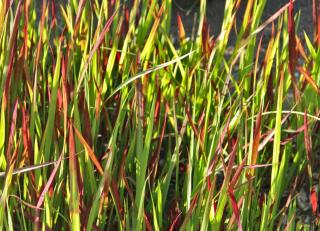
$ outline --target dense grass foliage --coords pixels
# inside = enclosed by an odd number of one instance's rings
[[[267,20],[261,21],[267,0],[226,0],[222,29],[219,35],[211,35],[206,22],[206,0],[198,2],[199,12],[193,35],[186,35],[180,15],[171,15],[173,4],[172,0],[97,1],[69,0],[65,7],[52,0],[34,1],[0,0],[0,166],[1,170],[0,229],[11,230],[264,230],[292,230],[315,227],[318,222],[319,140],[320,28],[320,1],[313,0],[314,35],[309,37],[299,29],[299,11],[291,0]],[[297,205],[298,192],[303,188],[307,191],[311,206],[310,223],[306,225],[300,218],[301,212]],[[173,38],[169,32],[172,19],[178,24],[178,38]],[[241,5],[246,9],[241,22],[237,22],[236,14]],[[235,36],[231,45],[230,36]]]

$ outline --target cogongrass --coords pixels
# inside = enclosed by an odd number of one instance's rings
[[[179,42],[175,43],[170,31],[171,20],[177,18],[172,13],[172,0],[98,1],[68,1],[65,6],[51,1],[11,1],[1,0],[0,5],[0,78],[1,105],[0,124],[0,164],[1,170],[0,227],[6,230],[29,230],[33,229],[78,230],[219,230],[224,229],[254,230],[295,229],[317,227],[317,184],[312,173],[317,173],[317,157],[319,121],[319,35],[320,16],[314,13],[314,35],[311,39],[306,33],[301,37],[299,31],[299,14],[294,15],[294,1],[290,1],[264,22],[262,18],[267,0],[255,1],[226,0],[221,33],[213,37],[209,32],[206,17],[206,0],[199,0],[199,21],[193,35],[186,35],[182,19],[177,15]],[[301,221],[297,204],[297,194],[302,187],[308,188],[312,206],[311,224],[305,224]],[[241,3],[246,6],[242,22],[237,25],[236,16]],[[314,0],[315,13],[320,3]],[[266,28],[270,29],[270,34],[266,36]],[[230,45],[234,47],[227,56]]]

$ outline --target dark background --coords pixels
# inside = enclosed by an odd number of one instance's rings
[[[191,37],[192,29],[194,22],[194,14],[199,11],[199,0],[173,0],[172,25],[172,32],[174,35],[177,31],[177,21],[176,16],[178,12],[182,18],[185,28],[187,35]],[[220,32],[223,16],[225,4],[225,0],[207,0],[207,21],[210,27],[211,34],[217,36]],[[294,8],[296,13],[301,9],[301,15],[298,33],[305,31],[311,36],[313,32],[312,29],[312,0],[296,0]],[[279,9],[290,1],[288,0],[267,0],[265,10],[263,16],[263,20],[265,20],[272,15]],[[247,0],[242,0],[240,9],[237,16],[238,22],[240,22],[245,10]],[[198,26],[196,23],[196,28]]]

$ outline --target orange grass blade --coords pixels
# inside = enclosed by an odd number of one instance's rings
[[[96,157],[96,156],[91,148],[81,134],[74,125],[73,125],[75,133],[81,143],[85,148],[88,153],[89,156],[93,163],[96,167],[98,171],[102,176],[103,174],[103,170],[100,164],[100,163]]]

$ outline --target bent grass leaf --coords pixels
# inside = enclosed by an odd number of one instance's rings
[[[108,98],[107,100],[111,98],[113,96],[119,91],[123,88],[131,83],[136,80],[151,73],[164,68],[170,65],[174,64],[187,57],[194,53],[196,51],[192,51],[175,59],[159,65],[141,72],[125,81],[125,82],[119,85],[111,94]]]
[[[14,174],[21,173],[29,171],[36,169],[42,168],[54,164],[55,166],[40,196],[37,203],[36,208],[38,210],[39,210],[43,203],[45,195],[48,192],[49,188],[53,181],[57,171],[60,165],[62,158],[63,155],[61,154],[58,160],[49,163],[43,164],[39,164],[41,165],[26,168],[22,170],[16,170],[12,173]]]
[[[95,153],[93,151],[81,134],[75,126],[73,125],[75,133],[81,143],[85,148],[90,158],[100,174],[103,175],[103,170],[100,164],[100,163],[96,157]]]

